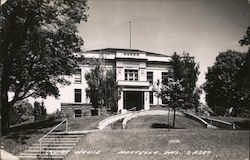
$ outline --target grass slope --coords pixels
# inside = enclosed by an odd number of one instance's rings
[[[18,125],[12,128],[11,127],[11,131],[8,135],[2,136],[1,137],[1,146],[3,146],[5,150],[13,154],[16,154],[23,151],[30,146],[39,140],[42,136],[48,132],[59,123],[61,122],[59,121],[55,123],[54,121],[50,121],[49,123],[47,122],[42,122],[42,124],[38,124],[41,122],[38,122],[27,124]],[[88,117],[69,119],[69,131],[76,130],[96,129],[95,128],[98,122],[105,118],[106,117],[100,116],[96,116],[94,117]],[[61,125],[63,126],[58,130],[64,131],[65,127],[65,125]]]
[[[68,155],[67,160],[86,160],[84,159],[93,160],[113,160],[117,159],[124,160],[140,160],[144,159],[155,160],[169,159],[180,160],[218,160],[244,160],[248,158],[249,154],[249,131],[223,130],[201,129],[177,129],[168,131],[167,129],[130,129],[128,130],[109,130],[90,133],[86,135],[86,136],[74,150]]]
[[[128,129],[145,128],[143,129],[149,128],[147,129],[154,128],[152,129],[159,128],[168,128],[168,117],[166,116],[141,116],[143,117],[138,117],[128,121],[127,127]],[[204,126],[199,122],[193,119],[189,118],[184,115],[176,115],[175,126],[175,128],[179,129],[192,128],[204,128]],[[173,115],[170,115],[169,119],[170,127],[172,128],[173,119]]]

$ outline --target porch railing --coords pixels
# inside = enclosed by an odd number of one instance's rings
[[[42,140],[45,138],[52,132],[60,126],[65,122],[66,123],[65,126],[65,132],[69,131],[68,130],[68,120],[66,117],[64,120],[57,125],[42,137],[38,140],[39,144],[39,147],[40,157],[42,153]]]

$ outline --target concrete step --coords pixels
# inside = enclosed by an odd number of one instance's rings
[[[83,136],[87,133],[83,131],[78,132],[80,131],[72,131],[70,132],[53,132],[49,134],[52,135],[72,135],[79,136]]]
[[[60,140],[67,141],[68,140],[69,141],[73,141],[77,140],[78,141],[82,139],[80,138],[64,138],[66,137],[54,138],[49,137],[47,138],[42,139],[42,141],[52,140],[55,141],[62,141]]]
[[[22,160],[38,159],[42,159],[40,158],[45,159],[63,159],[66,157],[61,155],[53,156],[48,157],[48,155],[40,155],[42,156],[34,155],[18,155],[20,156],[16,156],[18,157]]]
[[[46,143],[53,143],[51,142],[56,143],[76,143],[80,141],[78,140],[74,140],[76,141],[71,140],[70,142],[70,140],[66,141],[62,141],[64,140],[60,141],[47,140],[45,141],[41,141],[41,144]],[[37,143],[40,144],[40,142]]]
[[[46,147],[46,150],[51,150],[56,149],[60,150],[67,149],[73,149],[73,146],[65,146],[67,147],[63,146],[56,147],[46,146],[42,146],[41,149],[45,149]],[[29,147],[28,150],[38,150],[36,149],[40,150],[40,146],[36,146],[38,147]]]
[[[42,143],[41,147],[42,145],[42,147],[49,146],[74,146],[78,143]],[[36,146],[34,147],[39,146],[40,146],[40,144],[34,144],[31,146]]]
[[[74,147],[81,139],[84,135],[85,134],[79,133],[70,133],[70,134],[66,132],[53,132],[42,140],[41,143],[41,152],[40,149],[40,142],[38,142],[34,144],[26,150],[24,152],[20,153],[18,157],[23,160],[36,159],[64,159],[65,157]]]
[[[83,136],[79,137],[74,136],[76,137],[70,136],[48,136],[43,139],[81,139],[82,137]]]
[[[65,159],[66,155],[48,155],[45,154],[41,155],[22,155],[16,156],[22,159],[20,160],[28,160],[32,159],[43,160],[50,159],[48,160],[54,159],[58,159],[62,160]]]
[[[64,150],[66,149],[62,150],[43,150],[45,149],[41,150],[41,152],[47,154],[47,153],[54,154],[66,154],[71,151],[70,149]],[[33,153],[40,154],[40,150],[39,149],[37,150],[26,150],[23,152],[22,153],[24,154],[29,153]]]
[[[39,155],[53,155],[51,156],[55,155],[59,155],[63,156],[70,152],[70,150],[52,150],[48,151],[42,151],[42,153],[38,152],[25,152],[19,153],[20,156],[25,155],[32,155],[30,156]]]
[[[75,134],[51,134],[46,137],[63,137],[76,138],[80,138],[86,135],[82,134],[79,134],[81,135]]]

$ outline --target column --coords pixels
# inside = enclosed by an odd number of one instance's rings
[[[149,91],[145,91],[144,94],[144,110],[149,110],[150,109],[149,104]]]
[[[120,99],[118,101],[118,113],[121,113],[123,109],[123,99],[124,101],[123,94],[124,94],[122,90],[120,94]]]

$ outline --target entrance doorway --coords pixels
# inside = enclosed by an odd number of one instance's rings
[[[128,109],[127,110],[131,109],[135,107],[137,109],[135,110],[140,110],[144,108],[144,92],[136,91],[124,91],[124,100],[123,98],[124,105],[124,109]]]

